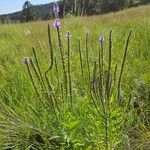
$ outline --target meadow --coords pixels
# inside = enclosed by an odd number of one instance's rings
[[[150,6],[148,5],[99,16],[81,17],[75,17],[68,15],[68,18],[61,19],[61,27],[59,32],[54,28],[53,24],[54,20],[46,21],[41,21],[19,24],[1,24],[0,27],[0,149],[14,149],[19,150],[38,149],[70,149],[103,150],[107,149],[124,150],[150,150],[150,66]],[[68,39],[66,36],[68,30],[72,36]],[[105,40],[99,41],[99,36],[104,37]],[[119,97],[118,94],[118,85],[119,87]]]

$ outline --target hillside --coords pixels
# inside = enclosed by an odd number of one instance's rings
[[[35,11],[36,15],[37,13],[37,18],[41,18],[43,20],[47,19],[51,17],[52,17],[52,13],[51,11],[54,4],[52,1],[51,3],[39,5],[34,5],[33,7]],[[13,22],[17,22],[21,19],[20,18],[22,11],[17,11],[19,12],[16,12],[8,14],[0,15],[0,20],[1,22],[5,22],[6,21],[7,23],[7,20],[11,20]]]
[[[103,14],[111,12],[115,12],[120,11],[127,8],[136,7],[140,5],[145,5],[149,3],[149,0],[126,0],[128,1],[123,0],[119,1],[113,0],[111,0],[106,3],[102,1],[96,0],[85,0],[87,1],[81,0],[76,0],[70,1],[62,0],[57,2],[60,8],[60,17],[66,17],[66,15],[70,14],[74,16],[87,16]],[[32,5],[34,12],[34,20],[46,20],[54,17],[52,13],[52,8],[54,4],[54,2],[51,2],[51,3],[39,5]],[[22,11],[18,11],[20,12],[16,12],[9,14],[0,15],[0,22],[6,23],[11,21],[12,22],[19,22],[21,17]]]

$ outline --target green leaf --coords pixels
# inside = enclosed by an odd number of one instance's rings
[[[70,123],[66,125],[70,130],[71,130],[77,126],[79,122],[78,120],[76,121],[70,122]]]

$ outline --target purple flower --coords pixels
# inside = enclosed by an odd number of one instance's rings
[[[101,36],[99,38],[99,43],[102,44],[104,43],[104,38],[105,37]]]
[[[22,60],[24,64],[27,64],[25,65],[29,64],[30,60],[28,57],[24,57],[26,58],[22,58],[24,59]]]
[[[61,27],[61,22],[57,19],[56,19],[53,24],[56,29],[60,29]]]
[[[68,40],[72,37],[70,33],[71,32],[67,32],[66,36],[66,40],[67,38]]]
[[[59,6],[58,5],[54,5],[53,8],[53,12],[55,15],[59,15],[58,14],[60,10],[59,11]]]

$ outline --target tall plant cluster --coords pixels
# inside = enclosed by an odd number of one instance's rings
[[[55,18],[53,24],[48,24],[46,36],[43,28],[47,22],[28,24],[24,24],[1,26],[2,30],[1,39],[0,74],[0,149],[42,149],[67,149],[74,150],[78,149],[101,150],[114,150],[149,149],[150,141],[149,95],[149,78],[148,74],[149,68],[148,60],[149,56],[149,27],[149,16],[139,18],[138,14],[147,15],[148,7],[144,7],[137,9],[110,15],[60,20],[61,8],[54,4],[52,11]],[[21,64],[20,58],[27,52],[29,57],[24,57]],[[28,41],[31,46],[33,42],[36,45],[29,50]],[[125,34],[130,30],[125,41]],[[111,25],[114,30],[109,30]],[[68,25],[70,32],[66,29]],[[130,29],[132,25],[134,32]],[[97,31],[101,32],[100,36]],[[133,22],[133,16],[135,17]]]
[[[82,82],[83,83],[82,87],[85,89],[84,93],[89,99],[89,106],[93,109],[93,113],[97,116],[97,119],[102,123],[96,127],[101,129],[102,135],[100,139],[102,142],[102,149],[112,149],[114,140],[112,135],[114,134],[112,130],[114,123],[111,119],[114,117],[114,111],[119,113],[121,113],[122,108],[127,108],[130,100],[123,103],[120,94],[122,89],[121,89],[123,70],[124,70],[128,47],[132,31],[130,31],[125,44],[124,53],[122,57],[122,64],[116,64],[115,68],[112,64],[113,45],[112,36],[112,30],[110,30],[109,37],[109,41],[108,50],[104,49],[105,40],[104,36],[100,36],[98,40],[99,48],[97,51],[97,60],[96,57],[93,65],[90,61],[89,48],[90,43],[89,41],[90,35],[87,29],[85,36],[85,56],[81,48],[81,39],[78,39],[78,43],[79,67],[81,77],[78,82]],[[50,65],[47,70],[43,72],[40,66],[39,57],[36,52],[36,48],[32,48],[33,58],[25,57],[23,61],[27,68],[28,73],[33,87],[37,96],[36,108],[34,108],[30,105],[31,110],[36,114],[38,114],[42,107],[48,114],[53,119],[61,126],[61,121],[63,120],[64,110],[66,110],[75,116],[76,108],[77,93],[74,92],[73,87],[77,89],[78,88],[75,82],[73,77],[76,70],[73,71],[71,63],[71,39],[72,37],[70,32],[67,32],[66,36],[67,46],[67,51],[65,51],[62,38],[61,31],[62,25],[59,19],[59,9],[58,5],[54,5],[53,10],[55,17],[53,25],[56,31],[58,42],[60,57],[55,57],[50,25],[48,25],[48,34],[50,54]],[[50,77],[50,74],[55,71],[57,84],[54,86]],[[70,124],[71,128],[75,128],[79,123],[75,121]],[[60,67],[59,65],[58,62],[62,62]],[[62,143],[59,140],[60,144],[56,143],[57,146]],[[108,55],[105,59],[105,54]],[[122,115],[122,120],[125,120]],[[115,115],[119,115],[117,113]]]

